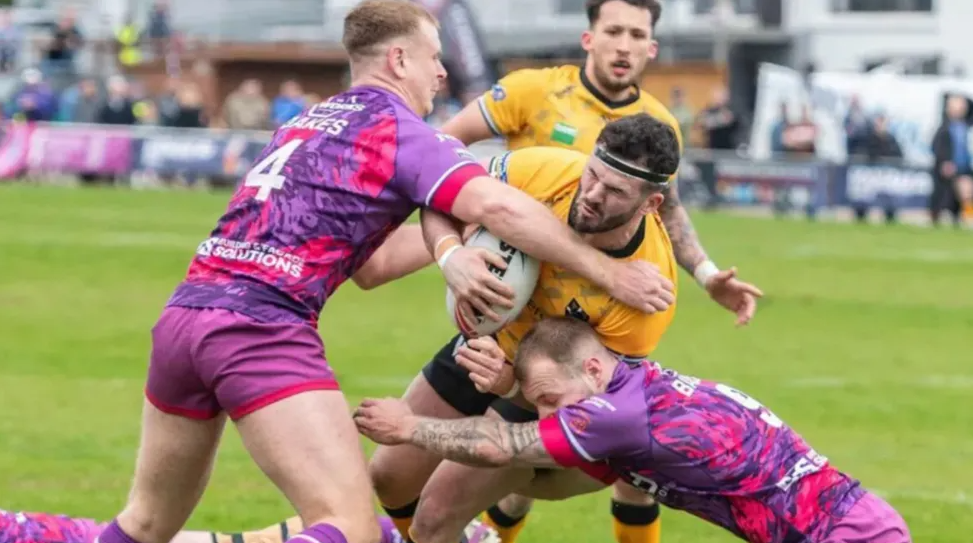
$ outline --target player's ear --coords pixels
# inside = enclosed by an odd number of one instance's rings
[[[603,366],[600,360],[595,356],[591,356],[582,361],[582,367],[585,375],[591,379],[596,383],[601,383],[604,372]]]
[[[590,53],[593,47],[593,34],[590,29],[583,32],[581,38],[581,44],[582,48],[586,53]]]
[[[387,55],[387,62],[391,71],[392,71],[395,76],[401,79],[406,77],[406,57],[405,49],[399,45],[392,45],[389,49]]]
[[[660,191],[652,194],[647,198],[645,200],[640,208],[640,212],[644,215],[654,213],[660,208],[664,201],[665,197]]]
[[[657,40],[651,40],[649,45],[648,58],[650,60],[655,60],[658,54],[659,45]]]

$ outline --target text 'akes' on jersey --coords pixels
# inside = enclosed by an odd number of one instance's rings
[[[448,213],[459,190],[468,179],[486,172],[473,160],[458,151],[466,149],[455,139],[446,138],[423,122],[398,96],[381,89],[365,87],[348,91],[306,110],[279,128],[237,190],[211,237],[201,245],[184,284],[190,284],[169,304],[227,308],[261,319],[315,321],[327,298],[364,263],[392,231],[422,205]]]

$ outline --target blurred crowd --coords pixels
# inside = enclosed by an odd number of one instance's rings
[[[239,130],[266,130],[278,126],[298,113],[308,104],[320,101],[321,97],[312,93],[304,93],[299,82],[291,80],[283,83],[275,97],[269,98],[261,82],[255,79],[245,80],[226,100],[212,120],[205,112],[202,89],[194,81],[171,77],[161,93],[151,96],[139,81],[116,75],[104,79],[82,76],[59,92],[46,78],[43,70],[28,67],[23,72],[20,80],[3,107],[4,117],[17,120],[132,125],[136,124],[182,128],[198,128],[216,126]]]
[[[181,78],[178,67],[183,41],[178,31],[172,28],[168,2],[157,0],[142,24],[129,15],[115,30],[115,43],[110,55],[111,66],[98,72],[113,74],[97,76],[83,73],[78,58],[86,44],[74,10],[67,7],[48,35],[32,42],[27,39],[27,30],[14,23],[9,9],[0,8],[0,74],[12,81],[0,102],[2,119],[130,125],[140,124],[185,128],[217,126],[241,130],[261,130],[272,129],[294,116],[309,103],[320,101],[321,97],[303,90],[298,80],[285,81],[278,89],[265,89],[259,80],[246,80],[228,98],[219,110],[209,117],[204,111],[202,89],[189,78]],[[170,78],[161,93],[151,95],[139,79],[119,75],[124,67],[138,64],[149,58],[165,58]],[[24,60],[36,51],[36,60]]]

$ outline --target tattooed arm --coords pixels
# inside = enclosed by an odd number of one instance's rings
[[[548,453],[541,440],[538,422],[514,423],[483,417],[474,417],[451,420],[445,420],[417,417],[409,425],[412,429],[408,439],[409,443],[456,462],[481,467],[497,467],[510,465],[528,467],[554,468],[559,466]]]
[[[677,263],[690,274],[694,274],[697,266],[707,260],[708,256],[703,248],[686,209],[681,203],[675,182],[671,181],[663,194],[665,198],[659,209],[659,214],[670,238]]]

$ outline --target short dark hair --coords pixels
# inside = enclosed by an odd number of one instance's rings
[[[662,10],[662,4],[657,0],[619,0],[638,8],[647,9],[651,15],[651,23],[653,30],[661,18]],[[600,17],[600,12],[601,8],[604,4],[614,0],[587,0],[586,5],[586,12],[590,27],[593,27]]]
[[[420,5],[407,0],[365,0],[353,8],[344,19],[342,43],[349,55],[353,59],[375,53],[372,48],[385,41],[417,32],[422,19],[438,26],[436,18]]]
[[[521,339],[514,361],[514,370],[517,380],[523,380],[528,361],[540,355],[550,359],[570,372],[577,371],[580,367],[579,363],[587,356],[591,349],[604,348],[594,330],[585,322],[570,317],[554,317],[541,320]]]
[[[603,128],[597,139],[597,145],[602,146],[611,155],[636,165],[664,175],[672,175],[676,173],[680,159],[679,141],[673,127],[645,113],[640,113],[612,121]]]

